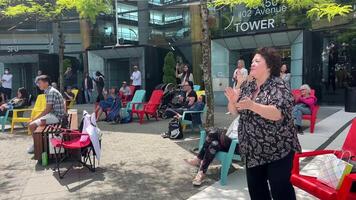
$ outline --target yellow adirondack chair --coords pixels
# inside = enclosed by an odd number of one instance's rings
[[[77,96],[79,91],[78,89],[72,89],[71,91],[74,95],[74,96],[73,100],[71,100],[69,105],[67,109],[72,109],[76,101]]]
[[[196,91],[196,93],[198,97],[204,95],[205,95],[205,90],[198,90],[200,91]]]
[[[11,133],[13,133],[13,130],[16,123],[28,123],[33,119],[39,115],[45,110],[46,106],[46,99],[44,94],[40,94],[42,95],[38,95],[37,99],[33,108],[25,109],[15,109],[13,110],[13,114],[11,126]],[[27,111],[31,111],[31,116],[29,117],[21,117],[17,114],[20,112],[20,113],[27,112]],[[28,133],[30,134],[29,130]]]

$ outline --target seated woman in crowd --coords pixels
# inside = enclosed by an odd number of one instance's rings
[[[119,91],[120,96],[122,99],[126,99],[131,95],[131,91],[129,86],[128,86],[126,81],[123,81],[122,84],[122,86]]]
[[[20,87],[17,92],[17,96],[9,101],[10,102],[1,105],[0,108],[0,116],[4,116],[5,115],[7,110],[10,109],[21,109],[27,107],[29,99],[29,97],[27,91],[24,87]],[[10,112],[9,114],[10,118],[12,116],[12,112]]]
[[[181,119],[184,111],[203,111],[203,110],[205,106],[205,95],[202,95],[198,97],[198,101],[193,104],[190,108],[185,109],[181,109],[177,111],[176,111],[173,109],[166,109],[170,112],[171,112],[175,114],[174,118]],[[202,123],[201,117],[201,113],[195,113],[189,114],[190,113],[186,114],[184,120],[191,120],[193,125],[195,126],[197,125],[201,125]],[[170,137],[170,133],[169,132],[165,132],[160,135],[164,138],[168,138]]]
[[[108,92],[103,92],[107,94],[104,95],[104,100],[102,100],[99,102],[99,106],[97,107],[95,112],[98,113],[97,117],[97,121],[99,120],[103,112],[107,112],[112,106],[113,105],[116,98],[117,98],[116,89],[114,87],[109,90],[109,94],[106,93]]]
[[[317,101],[317,99],[316,97],[311,95],[311,90],[309,86],[310,85],[305,84],[300,87],[301,95],[302,96],[296,97],[296,104],[293,109],[293,114],[294,122],[297,128],[298,132],[298,133],[303,134],[302,125],[302,117],[305,113],[307,115],[311,114],[314,107]]]
[[[179,102],[179,106],[178,104],[177,108],[171,109],[167,109],[166,112],[167,117],[174,117],[177,113],[181,114],[185,111],[192,107],[197,100],[197,95],[195,91],[193,89],[193,82],[189,81],[187,81],[183,83],[183,91],[182,95],[180,95],[178,100]]]
[[[239,118],[236,118],[230,126],[228,131],[221,129],[214,128],[208,131],[208,135],[207,136],[204,144],[198,155],[192,159],[185,159],[184,161],[190,165],[195,166],[199,168],[198,172],[192,182],[194,186],[200,186],[202,183],[206,175],[205,175],[211,162],[214,160],[215,156],[219,151],[228,152],[233,139],[237,139],[238,135],[237,131],[238,123]],[[239,154],[238,149],[238,144],[235,149],[235,154]]]
[[[72,93],[72,88],[69,86],[68,85],[63,93],[63,96],[66,102],[66,106],[68,107],[69,106],[71,101],[73,100],[75,96],[73,92]]]
[[[174,117],[181,118],[184,111],[202,111],[204,109],[205,105],[205,95],[201,95],[200,97],[199,95],[197,102],[196,102],[190,107],[186,109],[182,109],[178,111],[182,111],[180,113],[176,113],[178,114]],[[190,115],[191,114],[186,115],[185,118],[187,120],[192,120],[192,123],[195,124],[202,124],[201,117],[199,113],[198,114],[194,114]]]

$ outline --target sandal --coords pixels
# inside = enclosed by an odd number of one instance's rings
[[[194,186],[201,186],[204,181],[205,175],[204,173],[200,171],[193,180],[192,183]]]

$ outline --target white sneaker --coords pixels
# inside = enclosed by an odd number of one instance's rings
[[[229,112],[224,113],[227,115],[228,115],[232,114]]]
[[[32,144],[29,148],[28,146],[27,153],[29,154],[33,154],[34,152],[34,145]]]

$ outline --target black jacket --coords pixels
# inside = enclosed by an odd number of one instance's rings
[[[93,81],[91,77],[89,76],[87,77],[85,77],[82,82],[82,87],[84,91],[85,87],[85,78],[89,79],[88,80],[87,85],[88,83],[88,89],[92,90],[93,88]]]

